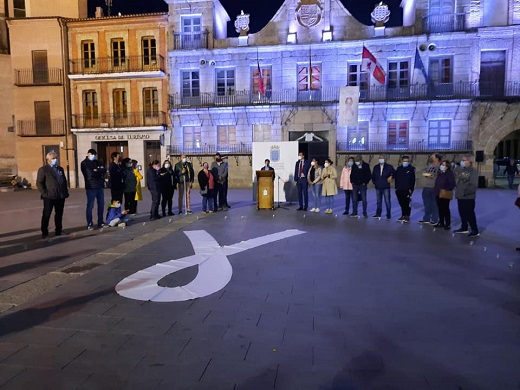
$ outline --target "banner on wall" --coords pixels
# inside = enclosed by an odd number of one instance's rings
[[[348,86],[340,88],[339,113],[338,125],[343,127],[350,126],[357,126],[358,122],[358,117],[359,93],[359,86]]]
[[[298,157],[298,141],[292,141],[290,142],[253,142],[252,147],[252,180],[254,184],[256,180],[256,170],[260,170],[265,164],[265,159],[269,159],[271,167],[275,169],[274,198],[275,202],[293,201],[294,183],[294,169],[296,161]]]

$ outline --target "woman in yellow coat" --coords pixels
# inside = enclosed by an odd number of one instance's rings
[[[132,160],[133,166],[134,167],[133,171],[136,177],[137,181],[136,189],[135,202],[136,206],[134,214],[138,213],[137,212],[137,201],[142,201],[143,199],[142,189],[141,185],[141,181],[143,178],[142,174],[141,174],[137,168],[137,165],[138,161],[134,160]]]
[[[333,196],[338,194],[338,190],[336,182],[337,175],[337,171],[333,165],[333,161],[329,158],[325,160],[325,161],[321,176],[323,180],[322,194],[326,199],[327,208],[325,212],[327,214],[332,214],[333,202]]]

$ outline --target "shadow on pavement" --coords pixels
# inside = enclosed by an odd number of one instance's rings
[[[37,232],[41,231],[37,228],[33,228],[35,229],[28,229],[17,231],[0,234],[0,239],[6,237],[14,236],[29,233]]]

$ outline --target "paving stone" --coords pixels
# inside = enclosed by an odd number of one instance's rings
[[[32,345],[41,345],[58,346],[75,334],[78,331],[69,329],[59,329],[40,326],[29,328],[13,335],[9,340],[9,342]]]
[[[85,349],[78,347],[52,347],[48,345],[28,345],[28,346],[11,355],[3,360],[1,364],[11,365],[59,370],[63,368],[73,361],[85,351]]]
[[[0,364],[0,386],[4,385],[10,381],[18,375],[24,372],[26,369],[25,367],[21,367],[17,366],[18,367]]]

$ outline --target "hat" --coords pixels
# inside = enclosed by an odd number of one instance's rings
[[[362,155],[359,154],[355,156],[355,161],[362,161]]]
[[[96,155],[97,155],[97,151],[94,149],[89,149],[87,153],[87,154]]]

